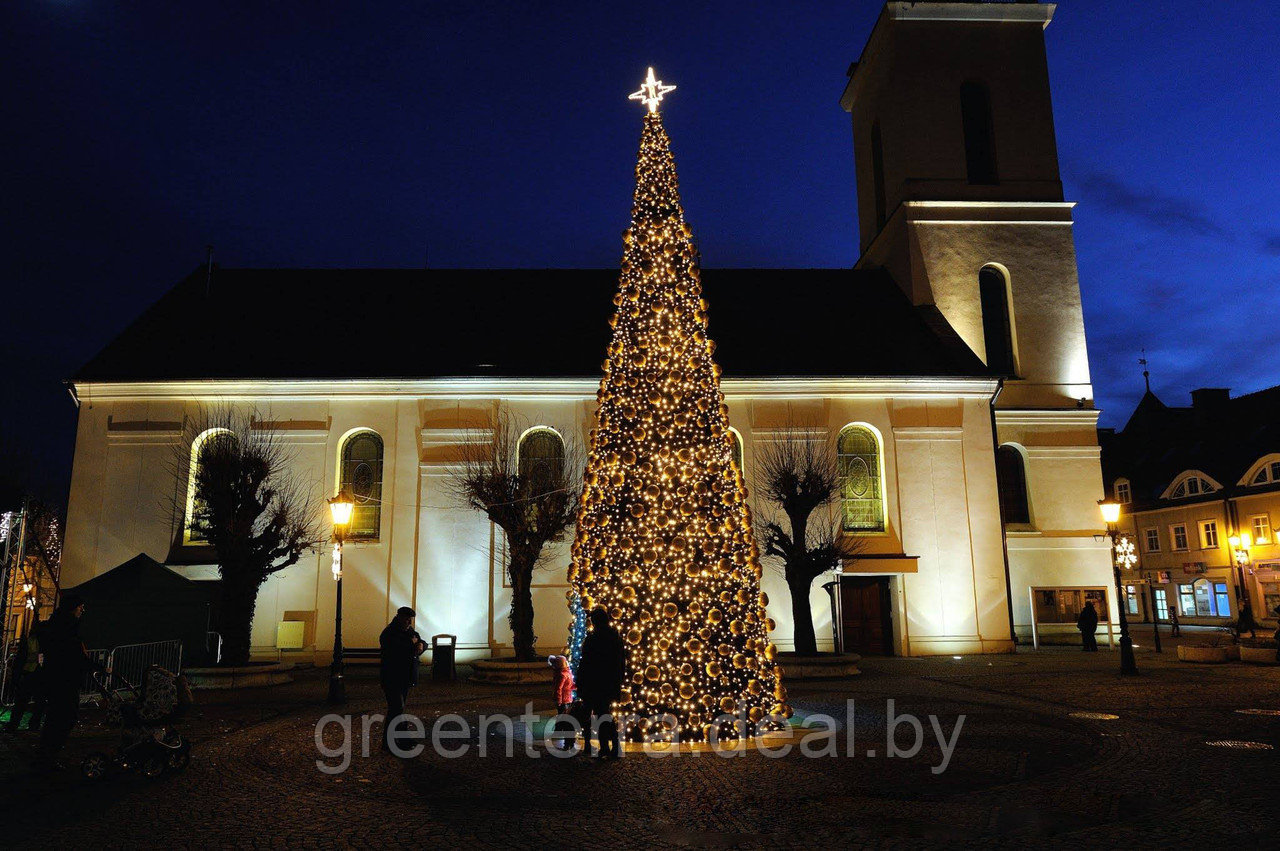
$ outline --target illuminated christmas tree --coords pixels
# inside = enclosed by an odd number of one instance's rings
[[[676,87],[661,84],[650,69],[647,80],[632,98],[647,105],[638,159],[631,227],[626,233],[612,337],[604,363],[570,576],[584,609],[606,608],[628,649],[627,682],[615,713],[650,718],[675,716],[661,725],[639,723],[637,732],[649,739],[668,738],[674,729],[683,741],[737,737],[739,730],[718,715],[741,712],[748,737],[790,716],[768,632],[775,626],[765,613],[766,598],[759,588],[761,571],[743,479],[733,460],[728,415],[707,330],[707,303],[702,299],[698,258],[680,201],[674,161],[658,109],[662,96]]]

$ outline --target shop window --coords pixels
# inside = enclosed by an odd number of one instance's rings
[[[1139,610],[1139,601],[1136,586],[1128,584],[1125,588],[1125,602],[1127,615],[1137,615]]]
[[[1213,582],[1205,578],[1200,578],[1189,584],[1178,584],[1179,598],[1179,608],[1182,615],[1193,617],[1231,617],[1232,613],[1226,582]]]
[[[1167,589],[1160,588],[1154,590],[1155,598],[1156,615],[1158,620],[1168,620],[1169,616]]]

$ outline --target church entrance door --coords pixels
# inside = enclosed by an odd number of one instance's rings
[[[865,655],[893,655],[893,648],[890,611],[889,578],[883,577],[842,576],[840,590],[843,648],[845,652],[854,652]]]

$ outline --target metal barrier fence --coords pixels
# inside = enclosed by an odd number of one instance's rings
[[[157,665],[175,674],[182,673],[182,644],[180,640],[174,640],[117,646],[110,650],[101,649],[89,651],[90,657],[111,672],[107,676],[107,687],[114,691],[128,690],[127,682],[141,688],[143,676],[150,666]],[[98,692],[90,673],[82,684],[81,699],[97,696]]]
[[[80,688],[80,698],[83,703],[84,699],[98,697],[98,690],[93,679],[95,670],[91,670],[85,673]],[[105,649],[88,650],[90,660],[100,666],[106,667],[109,663],[110,651]]]

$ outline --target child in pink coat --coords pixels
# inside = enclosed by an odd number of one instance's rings
[[[553,670],[553,692],[558,714],[563,715],[572,715],[573,701],[573,695],[575,684],[568,657],[553,655],[548,657],[548,663]],[[559,747],[567,749],[572,746],[572,739],[561,739]]]

